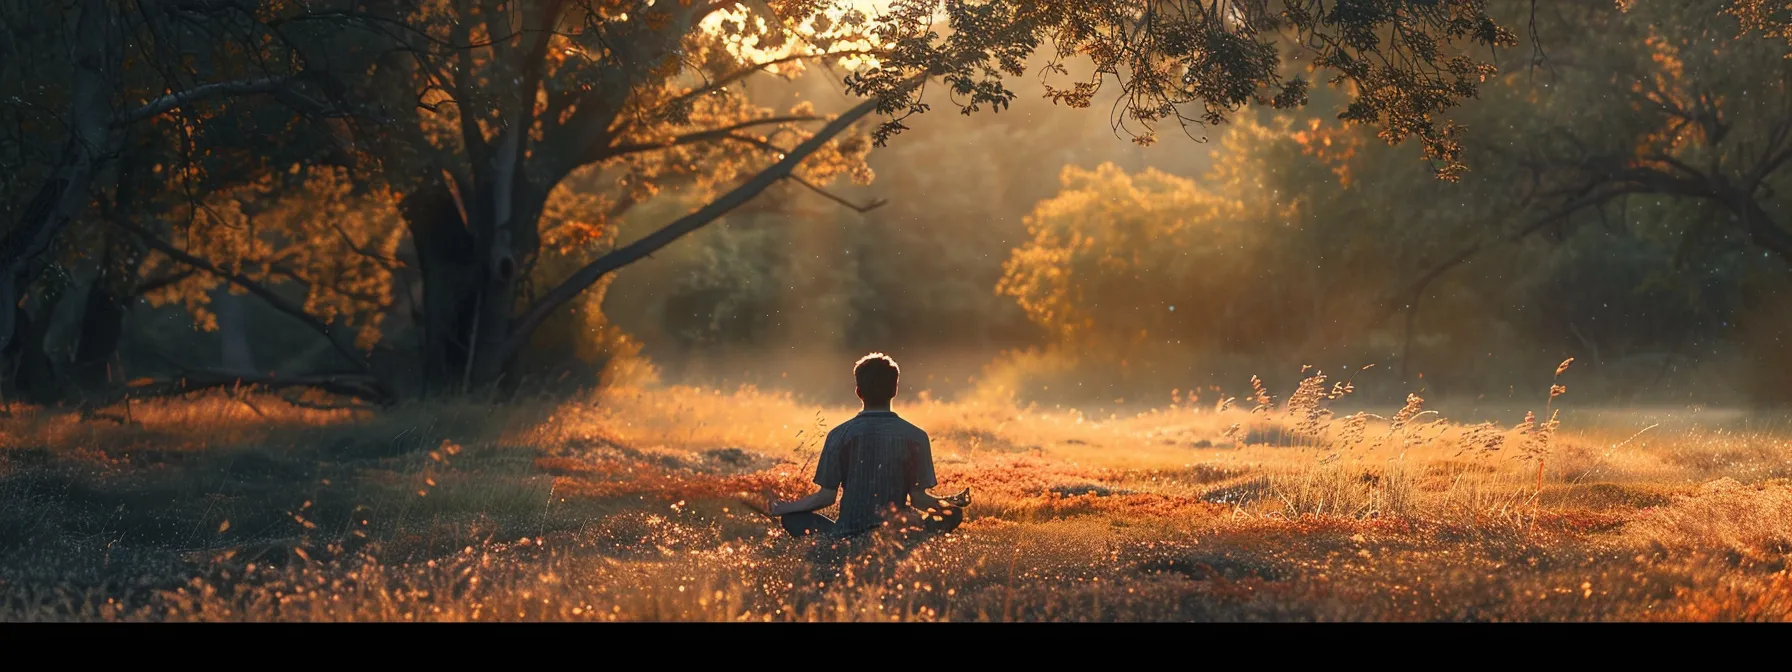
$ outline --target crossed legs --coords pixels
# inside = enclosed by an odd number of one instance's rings
[[[938,511],[922,511],[909,509],[891,520],[889,524],[899,526],[905,531],[917,531],[927,535],[944,534],[955,530],[964,520],[963,508],[950,506]],[[779,521],[784,530],[792,537],[801,537],[813,534],[831,534],[837,522],[825,516],[812,512],[801,512],[778,516]]]

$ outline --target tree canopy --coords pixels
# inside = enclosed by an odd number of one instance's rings
[[[315,333],[331,354],[294,379],[332,379],[377,400],[518,382],[518,360],[570,306],[603,291],[613,274],[784,184],[824,203],[869,208],[830,190],[837,179],[872,180],[865,158],[942,98],[965,114],[1004,110],[1014,101],[1014,78],[1037,75],[1053,103],[1080,108],[1111,95],[1114,130],[1146,145],[1167,133],[1199,137],[1255,107],[1289,110],[1319,99],[1338,122],[1278,130],[1342,179],[1358,168],[1318,138],[1359,143],[1334,123],[1364,128],[1386,145],[1412,140],[1428,173],[1456,181],[1468,174],[1463,105],[1503,76],[1495,65],[1519,37],[1508,26],[1535,16],[1537,5],[1461,0],[1287,0],[1083,2],[912,0],[860,4],[827,0],[701,1],[426,0],[281,2],[68,0],[37,16],[8,4],[7,48],[39,54],[43,69],[6,69],[7,95],[33,101],[8,111],[7,128],[39,128],[8,143],[5,160],[22,168],[6,184],[5,280],[42,313],[41,253],[75,221],[113,242],[67,248],[80,285],[93,285],[109,263],[132,295],[186,306],[199,326],[212,326],[208,303],[222,291],[249,294]],[[1696,146],[1722,144],[1731,118],[1763,119],[1765,141],[1713,164],[1727,183],[1707,190],[1763,242],[1776,236],[1748,199],[1781,162],[1771,123],[1778,89],[1749,88],[1749,75],[1661,80],[1663,59],[1717,69],[1685,41],[1750,29],[1781,37],[1771,5],[1717,2],[1678,9],[1653,4],[1608,16],[1574,2],[1549,8],[1579,25],[1611,25],[1611,36],[1574,42],[1619,52],[1647,26],[1672,27],[1632,69],[1601,72],[1612,81],[1645,74],[1646,90],[1624,91],[1654,116],[1614,146],[1650,146],[1647,161],[1549,156],[1533,201],[1568,211],[1645,183],[1687,186],[1694,178],[1675,163],[1710,163]],[[836,107],[754,97],[754,81],[824,70],[849,96]],[[1179,204],[1184,197],[1258,209],[1275,196],[1221,197],[1162,176],[1130,186]],[[1021,264],[1003,287],[1036,312],[1064,299]],[[629,241],[619,238],[618,221],[672,195],[688,204]],[[1756,38],[1724,48],[1771,56],[1777,44]],[[1573,50],[1554,49],[1527,70],[1563,65]],[[1045,210],[1035,219],[1042,232],[1058,226]],[[190,370],[187,381],[227,380]],[[66,85],[37,73],[67,72]]]

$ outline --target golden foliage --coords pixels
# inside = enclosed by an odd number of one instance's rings
[[[1111,346],[1153,344],[1188,349],[1246,342],[1273,321],[1256,301],[1280,291],[1270,274],[1292,266],[1306,273],[1309,263],[1281,264],[1288,254],[1289,230],[1311,214],[1304,195],[1287,193],[1277,173],[1278,161],[1317,153],[1334,163],[1339,179],[1348,179],[1347,164],[1356,153],[1348,132],[1310,124],[1300,130],[1285,116],[1264,122],[1240,116],[1220,139],[1210,169],[1198,180],[1148,169],[1133,175],[1108,162],[1090,170],[1071,165],[1062,168],[1059,194],[1038,204],[1025,219],[1028,238],[1009,254],[996,293],[1013,298],[1032,321],[1048,330],[1060,345],[1074,346],[1102,339]]]
[[[1291,137],[1301,148],[1303,153],[1329,166],[1338,177],[1340,186],[1347,187],[1351,184],[1350,160],[1355,157],[1360,140],[1360,133],[1345,125],[1326,125],[1320,118],[1309,119],[1305,129],[1294,132]]]
[[[1032,320],[1057,332],[1060,338],[1072,342],[1094,329],[1097,318],[1089,309],[1101,301],[1091,290],[1099,278],[1127,278],[1162,250],[1194,246],[1201,250],[1223,247],[1250,236],[1249,232],[1226,225],[1247,207],[1244,201],[1198,187],[1194,181],[1149,169],[1139,175],[1129,175],[1113,164],[1104,164],[1092,171],[1066,165],[1061,174],[1064,191],[1039,205],[1025,220],[1030,239],[1011,254],[996,292],[1014,297]]]
[[[393,301],[393,272],[400,264],[394,255],[404,232],[396,207],[396,195],[380,187],[358,187],[345,169],[330,167],[301,168],[295,165],[287,174],[268,174],[246,185],[213,192],[196,203],[187,204],[175,216],[187,223],[175,227],[170,242],[191,254],[218,264],[221,269],[266,286],[296,286],[303,294],[302,309],[327,323],[341,323],[357,327],[356,346],[370,349],[380,338],[380,325]],[[217,329],[216,316],[209,310],[210,292],[224,286],[238,295],[245,290],[214,274],[201,272],[146,295],[151,305],[183,304],[191,314],[196,327],[208,331]],[[145,274],[178,272],[178,261],[156,253],[146,263]]]
[[[1792,5],[1779,0],[1733,0],[1723,9],[1724,13],[1734,17],[1738,20],[1745,31],[1758,31],[1765,37],[1785,40],[1792,46]],[[1626,6],[1634,4],[1634,0],[1624,0]],[[1787,56],[1792,59],[1792,50],[1788,50]]]

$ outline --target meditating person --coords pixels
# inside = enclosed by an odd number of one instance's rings
[[[858,360],[853,368],[857,394],[864,408],[853,418],[832,429],[826,437],[813,479],[819,490],[795,501],[780,501],[770,491],[743,498],[742,502],[761,514],[777,518],[788,533],[798,537],[817,534],[833,538],[846,538],[888,525],[907,531],[942,533],[953,531],[963,520],[963,508],[969,504],[969,489],[944,498],[932,496],[927,489],[937,486],[928,433],[898,416],[890,407],[898,389],[899,368],[894,360],[881,353],[872,353]],[[816,512],[839,500],[838,519],[831,519]]]

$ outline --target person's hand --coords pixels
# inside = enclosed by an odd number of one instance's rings
[[[959,492],[939,499],[943,502],[959,508],[969,507],[971,501],[970,496],[970,488],[967,487]]]
[[[769,489],[754,493],[739,492],[735,498],[744,506],[750,510],[768,517],[778,517],[775,508],[780,502]]]

